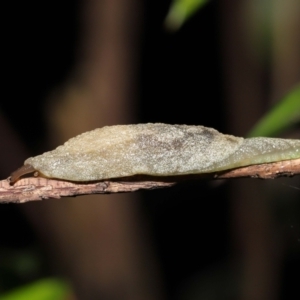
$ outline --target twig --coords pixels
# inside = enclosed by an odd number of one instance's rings
[[[0,203],[22,203],[30,201],[41,200],[51,198],[60,198],[66,196],[74,196],[90,194],[104,194],[115,193],[132,192],[144,189],[148,190],[167,187],[170,187],[180,182],[188,180],[213,179],[219,179],[240,178],[245,177],[267,179],[273,179],[284,176],[293,176],[300,173],[300,159],[296,159],[266,164],[254,165],[220,172],[194,175],[173,176],[167,177],[136,176],[96,182],[82,183],[77,183],[65,181],[50,179],[30,177],[21,179],[12,186],[7,179],[0,181]]]

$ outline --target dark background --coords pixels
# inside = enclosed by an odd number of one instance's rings
[[[140,16],[140,33],[137,45],[138,62],[134,76],[136,121],[141,122],[160,122],[178,124],[200,124],[226,132],[233,128],[228,118],[234,109],[224,100],[229,97],[224,61],[225,57],[222,44],[222,26],[221,17],[224,13],[221,1],[212,1],[192,17],[184,26],[174,33],[166,31],[162,25],[169,8],[170,1],[143,1],[143,6],[138,12]],[[234,205],[228,194],[228,182],[189,182],[164,190],[140,192],[141,199],[137,205],[148,229],[161,274],[166,299],[197,299],[197,293],[214,290],[223,291],[218,295],[206,299],[237,299],[240,268],[237,242],[233,229],[232,212]],[[72,76],[78,56],[79,36],[81,25],[80,17],[82,5],[80,1],[58,1],[28,2],[16,1],[2,4],[2,99],[0,103],[0,111],[3,119],[21,145],[24,154],[35,155],[49,149],[47,138],[50,130],[46,118],[50,95]],[[0,205],[0,225],[1,231],[0,248],[3,253],[0,260],[1,292],[41,277],[62,273],[49,250],[44,236],[41,240],[29,214],[19,205]],[[267,299],[296,299],[299,292],[297,285],[298,271],[300,264],[300,250],[299,203],[293,201],[294,219],[287,213],[282,225],[276,225],[278,230],[292,236],[284,245],[278,265],[279,273],[276,290],[282,297],[271,297]],[[6,262],[25,253],[37,260],[37,268],[22,277]],[[270,62],[266,59],[261,63],[262,95],[269,91],[271,72],[267,67]],[[24,157],[19,154],[20,148],[11,151],[11,172],[23,163]],[[0,171],[3,179],[10,175],[6,169]],[[11,139],[3,134],[2,144]],[[250,129],[247,124],[246,129],[235,129],[244,133]],[[258,182],[254,190],[259,189],[264,183]],[[271,206],[270,211],[281,211]],[[262,103],[264,108],[269,105]]]

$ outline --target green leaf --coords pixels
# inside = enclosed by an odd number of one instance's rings
[[[173,0],[165,21],[165,27],[170,30],[174,31],[180,28],[185,21],[208,2],[208,0]]]
[[[67,297],[70,293],[71,290],[68,284],[62,280],[51,278],[47,279],[43,279],[27,285],[17,288],[12,291],[0,296],[0,300],[29,300],[27,299],[34,300],[62,300],[67,299]]]
[[[249,136],[275,136],[294,124],[300,121],[300,83],[287,95],[266,115],[258,122],[254,128],[250,131]]]

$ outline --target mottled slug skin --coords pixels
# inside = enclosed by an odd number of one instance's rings
[[[223,135],[214,129],[201,126],[173,125],[155,123],[155,124],[122,125],[105,127],[84,133],[71,139],[61,146],[54,150],[26,160],[24,164],[30,164],[45,176],[75,181],[87,181],[129,176],[137,174],[144,174],[160,176],[197,173],[211,170],[216,165],[237,150],[244,139],[227,135]]]
[[[54,150],[26,160],[24,164],[30,164],[43,176],[73,181],[89,181],[116,178],[140,174],[159,176],[166,176],[214,172],[257,163],[263,163],[300,157],[300,140],[292,140],[265,138],[254,138],[248,139],[222,134],[214,129],[201,126],[173,125],[156,123],[152,124],[122,125],[105,127],[84,133],[71,139]]]

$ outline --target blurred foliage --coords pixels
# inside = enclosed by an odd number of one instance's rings
[[[165,27],[170,30],[174,31],[180,28],[187,19],[188,19],[208,2],[208,0],[173,0],[170,8],[165,20]]]
[[[19,287],[10,292],[0,296],[0,300],[59,300],[63,300],[70,299],[70,291],[71,291],[70,287],[66,282],[62,280],[49,278],[50,279],[43,279],[27,285],[25,286]]]
[[[256,124],[254,128],[250,131],[249,136],[275,136],[279,134],[296,123],[300,121],[300,84],[299,84],[291,91],[273,108]]]
[[[47,276],[49,267],[45,263],[40,247],[31,247],[19,249],[17,250],[13,248],[2,247],[0,250],[0,288],[1,292],[0,297],[1,300],[36,300],[56,300],[71,299],[71,288],[66,282],[57,278],[36,279]],[[31,282],[30,285],[26,283]]]
[[[47,276],[49,267],[48,267],[39,247],[32,246],[25,248],[17,249],[13,247],[0,247],[0,294],[15,287],[37,279],[38,278]]]

